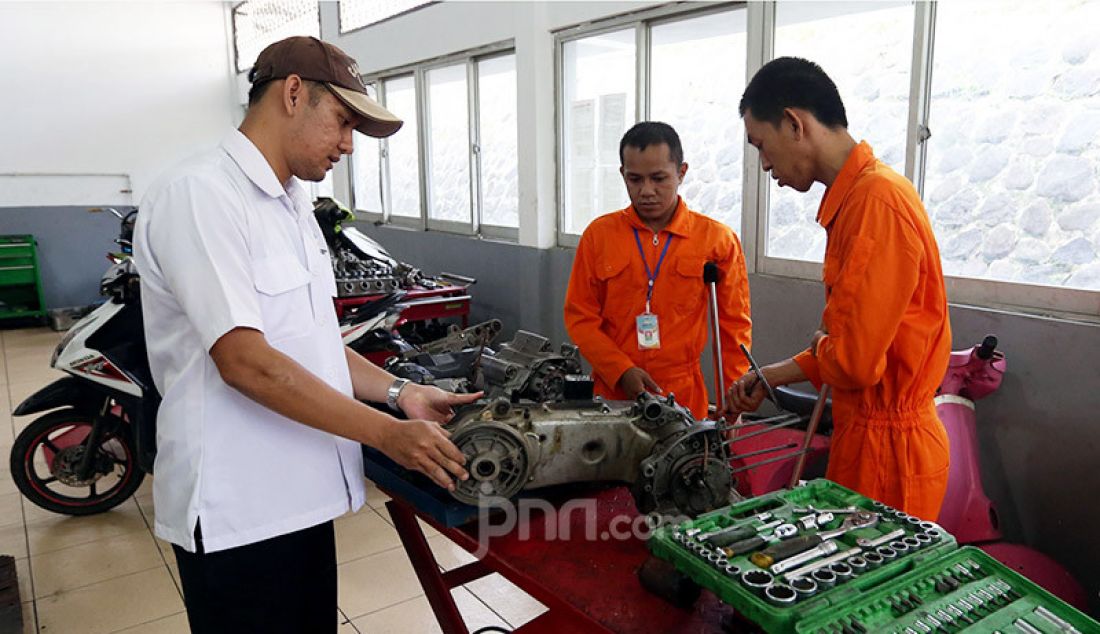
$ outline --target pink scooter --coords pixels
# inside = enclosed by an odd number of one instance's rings
[[[1067,602],[1082,610],[1087,606],[1085,590],[1061,564],[1046,555],[1026,546],[1004,542],[995,507],[982,488],[974,401],[983,398],[999,388],[1006,366],[1005,356],[996,350],[997,338],[989,334],[977,347],[952,353],[947,372],[936,397],[937,412],[946,429],[949,439],[951,460],[947,490],[938,523],[955,537],[959,543],[975,545]]]

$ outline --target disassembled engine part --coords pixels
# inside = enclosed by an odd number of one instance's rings
[[[730,503],[730,462],[712,422],[698,422],[671,396],[662,400],[645,393],[633,402],[609,402],[514,404],[504,399],[462,407],[446,427],[455,445],[464,453],[470,477],[466,481],[456,480],[453,496],[464,503],[491,506],[524,490],[571,482],[619,481],[630,485],[639,512],[692,517]]]

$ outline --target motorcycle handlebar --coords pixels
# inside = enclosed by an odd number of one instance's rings
[[[977,357],[983,360],[987,360],[992,357],[998,343],[997,337],[994,335],[987,335],[983,340],[976,353]]]

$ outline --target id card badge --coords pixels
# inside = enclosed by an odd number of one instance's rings
[[[636,316],[636,325],[638,344],[640,350],[647,350],[660,349],[660,340],[658,319],[656,315],[648,312]]]

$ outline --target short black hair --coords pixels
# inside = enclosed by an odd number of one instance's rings
[[[683,150],[679,136],[672,126],[662,122],[652,121],[644,121],[636,124],[625,133],[621,140],[619,150],[620,164],[623,164],[624,151],[627,146],[642,150],[651,145],[667,144],[671,159],[678,166],[683,163]]]
[[[781,121],[784,108],[799,108],[810,112],[822,124],[832,129],[839,127],[848,128],[848,123],[844,106],[835,84],[817,63],[801,58],[793,57],[779,57],[765,64],[750,81],[743,94],[739,107],[742,118],[749,109],[755,119],[776,125]]]

